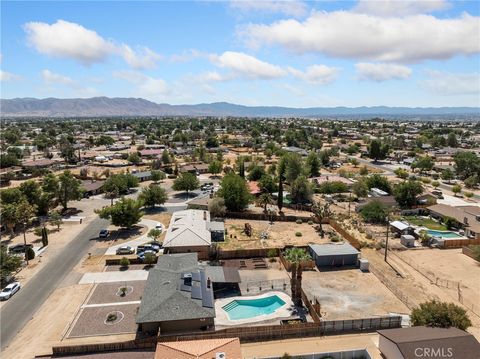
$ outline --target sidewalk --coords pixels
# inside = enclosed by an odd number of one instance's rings
[[[118,248],[125,246],[130,246],[134,248],[135,248],[139,245],[145,244],[146,243],[152,240],[149,236],[148,238],[148,232],[156,226],[158,222],[156,221],[151,220],[147,219],[143,219],[137,224],[142,225],[147,227],[147,229],[146,234],[142,236],[134,240],[133,240],[109,247],[105,253],[105,255],[115,255]],[[166,226],[163,224],[164,231],[166,230]]]
[[[85,273],[80,280],[78,284],[102,283],[117,282],[134,281],[138,281],[147,280],[149,271],[144,270],[130,270],[122,272],[95,272]]]

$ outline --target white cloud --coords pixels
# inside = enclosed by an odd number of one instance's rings
[[[139,52],[135,52],[128,45],[124,44],[119,45],[110,40],[106,40],[94,31],[86,28],[78,24],[62,20],[58,20],[52,24],[40,22],[29,22],[24,25],[24,29],[27,35],[27,43],[39,52],[48,56],[73,59],[85,65],[89,65],[104,61],[111,55],[115,54],[121,56],[130,66],[140,69],[154,67],[160,56],[146,47],[141,48]]]
[[[230,7],[235,10],[245,13],[252,12],[281,13],[285,15],[296,17],[304,16],[307,12],[307,8],[306,4],[302,1],[291,0],[287,1],[272,1],[264,0],[258,1],[238,0],[234,0],[230,2]]]
[[[302,71],[289,67],[289,70],[292,75],[305,81],[312,84],[323,85],[333,82],[336,78],[338,74],[339,69],[335,67],[330,67],[323,65],[313,65],[308,67],[307,67],[305,71]]]
[[[21,79],[21,76],[8,72],[1,70],[0,71],[0,82],[8,82],[17,81]]]
[[[450,5],[447,0],[368,0],[360,0],[354,8],[354,11],[360,13],[382,16],[402,16],[427,13],[442,10],[448,8]]]
[[[355,66],[357,73],[358,79],[363,80],[379,82],[396,79],[408,79],[411,75],[412,71],[409,67],[401,65],[384,63],[356,63]]]
[[[473,73],[455,73],[436,71],[429,71],[426,72],[428,79],[422,81],[421,84],[425,86],[429,90],[435,93],[443,95],[480,95],[480,73],[477,72]]]
[[[55,91],[56,86],[59,85],[64,86],[72,90],[74,95],[79,96],[93,96],[98,94],[98,92],[95,88],[91,87],[87,87],[82,85],[78,82],[67,76],[62,75],[51,71],[47,69],[41,71],[41,76],[44,83],[50,91]]]
[[[287,72],[283,68],[260,60],[247,54],[238,52],[227,51],[220,55],[211,55],[210,58],[213,63],[219,67],[228,69],[232,71],[237,75],[252,79],[273,79],[285,76]]]
[[[156,100],[164,98],[164,96],[168,95],[170,92],[166,82],[163,79],[151,77],[136,71],[117,71],[113,73],[113,77],[128,81],[136,86],[135,92],[138,96]]]
[[[208,59],[208,54],[202,52],[194,49],[190,49],[190,50],[183,51],[182,53],[178,54],[174,54],[169,56],[169,61],[173,63],[183,63],[191,61],[196,58],[203,57],[207,57]]]
[[[291,51],[298,53],[320,53],[334,57],[394,62],[416,62],[428,59],[447,59],[457,55],[468,55],[480,53],[480,41],[479,18],[465,13],[456,18],[441,19],[428,15],[416,15],[399,18],[386,18],[370,15],[344,11],[333,12],[314,12],[303,22],[292,19],[278,21],[269,25],[259,24],[250,24],[239,30],[239,36],[243,38],[249,46],[254,47],[265,45],[280,45]]]

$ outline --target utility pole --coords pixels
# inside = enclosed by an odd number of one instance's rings
[[[29,261],[27,251],[26,234],[26,222],[23,222],[23,231],[24,245],[25,255],[25,259],[28,267]]]
[[[387,213],[386,221],[387,223],[386,240],[385,244],[385,248],[384,261],[387,262],[388,243],[389,237],[389,214]]]

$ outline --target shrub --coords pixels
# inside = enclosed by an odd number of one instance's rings
[[[311,220],[309,220],[308,223],[309,225],[313,225],[314,222]]]
[[[336,235],[332,235],[334,236],[331,236],[330,240],[332,241],[330,242],[339,242],[342,240]]]
[[[120,264],[123,267],[128,267],[130,264],[130,262],[128,258],[124,257],[122,259],[121,257]]]
[[[107,315],[107,322],[111,322],[116,320],[117,318],[117,314],[115,313],[111,313]]]
[[[425,326],[445,328],[454,327],[463,330],[465,330],[472,325],[467,313],[463,308],[451,303],[440,302],[433,300],[432,301],[421,303],[419,307],[413,309],[411,315],[411,319],[413,326]]]
[[[298,224],[302,224],[303,223],[302,219],[297,219],[296,222]]]
[[[26,250],[25,254],[27,259],[29,260],[33,260],[35,257],[35,252],[32,247],[27,247]]]
[[[297,237],[301,237],[302,236],[302,232],[296,232],[295,235]]]
[[[120,290],[120,294],[123,298],[125,296],[128,289],[126,288],[128,287],[121,287]]]
[[[267,253],[267,257],[269,258],[273,258],[277,256],[277,252],[276,250],[272,248],[273,249],[269,249]]]

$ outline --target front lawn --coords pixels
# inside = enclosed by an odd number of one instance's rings
[[[404,219],[405,220],[412,224],[425,227],[432,230],[436,230],[445,231],[449,229],[444,225],[434,220],[428,218],[424,218],[411,216],[405,216]]]

